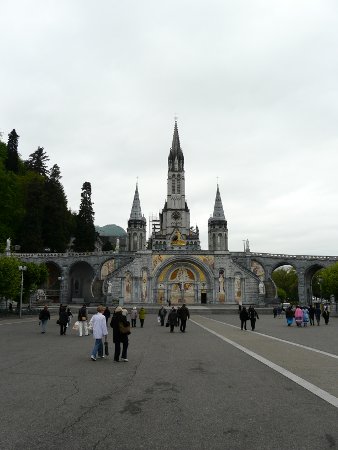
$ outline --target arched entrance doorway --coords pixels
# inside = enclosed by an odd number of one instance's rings
[[[77,303],[81,303],[83,302],[88,303],[93,300],[93,296],[92,287],[95,273],[93,268],[87,263],[82,261],[74,264],[71,268],[69,274],[69,292],[71,301]]]
[[[164,266],[160,267],[155,277],[154,296],[156,302],[160,304],[194,304],[205,303],[213,301],[213,289],[211,281],[212,277],[209,269],[198,261],[175,260],[169,263]]]

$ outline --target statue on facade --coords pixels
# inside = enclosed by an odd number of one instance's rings
[[[246,252],[250,252],[249,241],[247,238],[246,243],[246,249],[245,247]]]
[[[120,242],[119,243],[119,238],[116,239],[116,244],[115,251],[118,252],[119,252]]]
[[[259,294],[264,295],[265,293],[265,286],[263,281],[260,281],[259,286]]]
[[[112,293],[112,283],[113,282],[109,281],[107,283],[107,293],[110,294]]]
[[[6,252],[10,252],[11,244],[11,240],[9,237],[6,241]]]

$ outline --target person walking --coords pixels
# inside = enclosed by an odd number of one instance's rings
[[[160,309],[159,308],[158,317],[160,318],[160,322],[161,326],[164,326],[165,318],[167,314],[167,310],[165,309],[163,305],[162,305]]]
[[[177,313],[175,307],[172,307],[172,308],[168,315],[168,320],[167,318],[170,327],[170,331],[171,333],[174,332],[174,327],[176,326],[177,322]]]
[[[185,332],[187,319],[190,319],[190,314],[189,310],[184,303],[180,309],[179,308],[180,326],[180,331],[184,333]]]
[[[326,325],[328,325],[329,321],[329,317],[330,313],[328,308],[329,307],[325,306],[322,314],[323,317]]]
[[[303,322],[303,311],[300,307],[299,304],[296,308],[295,313],[295,320],[297,327],[301,327],[301,326]]]
[[[314,313],[316,319],[317,325],[318,326],[320,325],[321,311],[319,304],[316,304],[315,308]]]
[[[250,305],[249,309],[248,310],[248,316],[251,323],[251,328],[253,332],[255,329],[256,319],[260,319],[259,318],[258,314],[253,305]]]
[[[111,314],[109,309],[107,305],[104,309],[103,316],[104,314],[106,321],[106,325],[108,322],[109,317],[110,319]]]
[[[287,321],[287,325],[290,326],[292,325],[294,317],[294,313],[291,306],[290,306],[286,309],[285,314],[285,316]]]
[[[309,314],[310,326],[314,326],[315,309],[314,308],[312,305],[310,305],[308,310]]]
[[[127,350],[129,342],[128,336],[130,333],[130,328],[129,323],[126,318],[122,313],[123,312],[122,307],[118,306],[115,310],[112,317],[110,325],[113,329],[113,341],[115,345],[114,356],[114,362],[120,362],[121,346],[121,342],[123,345],[123,350],[121,360],[128,363],[127,354]]]
[[[276,305],[273,309],[273,317],[276,318],[277,317],[278,309]]]
[[[72,321],[73,314],[72,313],[69,307],[67,308],[68,322],[67,327],[69,327]]]
[[[144,307],[141,307],[139,313],[139,317],[141,328],[143,328],[145,318],[146,314],[146,311]]]
[[[132,327],[136,327],[137,311],[136,307],[133,307],[133,308],[130,315],[131,319],[131,325]]]
[[[41,327],[41,334],[43,334],[46,332],[46,328],[48,321],[49,319],[50,321],[50,313],[46,304],[43,309],[40,311],[39,315],[39,319]]]
[[[307,327],[308,323],[309,323],[309,312],[307,308],[305,306],[303,309],[303,326],[306,327]]]
[[[239,316],[240,316],[241,324],[241,329],[242,331],[244,326],[244,330],[247,330],[246,323],[249,317],[248,316],[248,312],[245,306],[242,306]]]
[[[60,310],[59,317],[60,335],[66,335],[66,331],[68,323],[68,316],[66,306],[62,306]]]
[[[84,332],[85,336],[88,336],[88,316],[87,309],[85,304],[83,304],[83,305],[79,310],[78,314],[79,330],[79,336],[82,337]]]
[[[90,322],[93,332],[93,338],[95,339],[95,343],[90,357],[92,361],[96,361],[97,353],[100,358],[104,358],[103,351],[103,345],[102,338],[104,337],[106,342],[108,333],[106,318],[103,313],[105,309],[104,306],[101,305],[97,307],[97,313],[91,318]]]

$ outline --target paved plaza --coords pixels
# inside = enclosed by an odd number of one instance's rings
[[[93,336],[79,337],[74,333],[60,337],[55,315],[48,325],[46,334],[40,334],[37,317],[5,318],[0,319],[1,373],[1,402],[0,445],[1,449],[208,449],[332,449],[338,447],[338,318],[332,318],[330,324],[304,328],[287,327],[284,319],[275,319],[268,315],[261,315],[254,332],[240,330],[238,314],[206,314],[194,313],[188,322],[186,334],[176,331],[171,335],[167,328],[158,326],[156,314],[147,314],[143,330],[139,326],[131,331],[127,363],[114,363],[111,355],[105,360],[90,361],[90,352],[93,346]],[[110,349],[113,353],[112,333],[109,328]]]

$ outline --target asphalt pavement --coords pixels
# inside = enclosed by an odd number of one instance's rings
[[[55,316],[48,324],[46,334],[41,334],[37,318],[0,319],[1,418],[0,423],[0,449],[7,449],[151,449],[332,449],[338,446],[338,318],[332,318],[328,326],[301,328],[287,327],[284,319],[274,319],[270,316],[261,316],[254,331],[240,331],[238,314],[211,316],[194,314],[188,322],[186,334],[176,328],[174,333],[169,333],[169,329],[158,325],[156,315],[148,314],[141,330],[138,322],[129,338],[128,362],[113,363],[112,332],[109,337],[111,355],[102,360],[90,361],[90,355],[94,340],[92,336],[80,337],[73,331],[65,336],[60,336]]]

